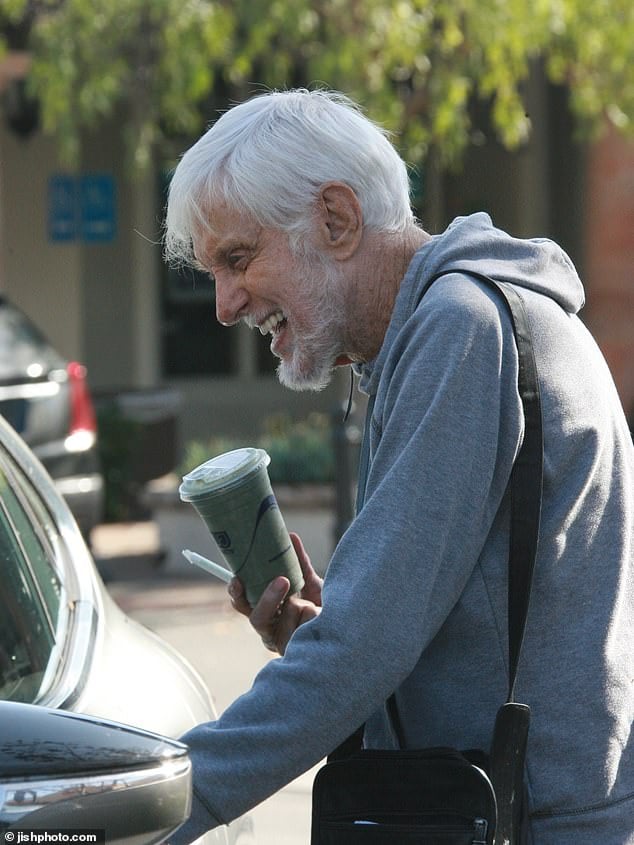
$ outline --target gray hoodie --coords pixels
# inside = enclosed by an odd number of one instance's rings
[[[543,515],[533,594],[515,696],[532,709],[527,768],[533,845],[623,845],[634,842],[634,761],[631,737],[634,699],[634,449],[614,384],[597,346],[576,314],[584,303],[582,286],[568,257],[550,240],[518,240],[494,228],[485,213],[456,221],[417,252],[402,282],[385,340],[377,358],[362,369],[361,389],[376,396],[371,425],[370,462],[364,506],[336,548],[325,580],[321,615],[297,629],[282,659],[271,661],[258,675],[251,690],[235,702],[216,723],[199,726],[184,737],[193,752],[195,794],[191,821],[170,842],[188,842],[211,827],[235,818],[312,766],[365,721],[368,747],[393,747],[394,739],[383,705],[394,689],[408,747],[489,748],[494,718],[507,692],[506,581],[509,514],[507,484],[523,434],[523,416],[517,389],[517,353],[510,321],[498,296],[472,277],[454,273],[439,280],[422,296],[433,274],[454,267],[469,268],[517,286],[526,302],[533,337],[543,403],[545,454]]]

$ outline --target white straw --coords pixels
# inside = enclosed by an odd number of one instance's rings
[[[190,563],[197,566],[227,583],[233,578],[233,573],[225,567],[218,564],[197,553],[187,549],[183,549],[182,554]]]

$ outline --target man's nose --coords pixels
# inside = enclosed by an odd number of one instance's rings
[[[216,315],[219,322],[226,326],[235,325],[247,312],[248,300],[248,296],[246,291],[241,284],[233,279],[229,279],[222,275],[216,275],[215,280]]]

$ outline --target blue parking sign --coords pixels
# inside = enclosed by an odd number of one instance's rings
[[[65,174],[56,174],[50,177],[48,185],[48,226],[49,238],[54,241],[65,242],[73,241],[77,236],[78,224],[78,212],[77,181],[74,176]]]
[[[81,176],[79,183],[79,201],[80,233],[82,240],[89,242],[108,242],[114,240],[116,233],[116,195],[114,178],[109,174],[88,174]]]

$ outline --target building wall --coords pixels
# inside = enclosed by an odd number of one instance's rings
[[[512,151],[507,150],[497,141],[495,132],[491,124],[490,108],[487,103],[475,109],[472,116],[474,142],[467,148],[460,164],[439,176],[433,173],[433,158],[431,178],[427,180],[427,190],[423,192],[422,223],[433,232],[441,231],[457,216],[483,211],[489,213],[495,225],[519,237],[528,237],[548,233],[550,196],[549,185],[549,156],[551,145],[547,90],[540,75],[536,74],[531,78],[526,91],[527,105],[532,121],[532,130],[529,140]]]
[[[155,384],[159,377],[156,349],[157,325],[157,295],[161,262],[159,246],[150,239],[158,233],[156,199],[151,189],[155,179],[130,179],[126,169],[120,134],[114,126],[84,144],[82,160],[72,166],[59,160],[54,141],[37,132],[23,139],[1,126],[0,131],[0,288],[40,326],[60,352],[69,358],[82,360],[88,367],[90,384],[98,390],[115,386],[137,386]],[[68,242],[52,238],[49,229],[49,179],[58,174],[78,181],[83,175],[96,173],[113,177],[115,187],[114,236],[102,243],[88,241],[77,232]]]
[[[589,156],[585,232],[588,302],[588,324],[608,360],[631,425],[634,425],[634,143],[628,143],[612,131],[594,145]]]
[[[69,358],[81,358],[83,354],[81,321],[80,317],[82,298],[79,247],[73,243],[66,244],[52,243],[48,234],[47,196],[49,175],[59,169],[55,146],[38,133],[23,141],[1,126],[0,131],[0,195],[1,217],[0,264],[0,288],[47,333],[56,347]]]
[[[130,179],[126,170],[125,153],[120,125],[115,121],[104,127],[99,134],[83,139],[81,168],[83,173],[106,173],[113,176],[115,184],[115,234],[111,240],[100,243],[83,243],[81,250],[82,312],[83,347],[92,385],[98,389],[137,385],[137,366],[134,339],[138,325],[153,311],[153,303],[149,302],[144,314],[139,314],[134,292],[137,279],[135,259],[135,229],[142,232],[146,223],[135,215],[134,193],[136,186]]]

